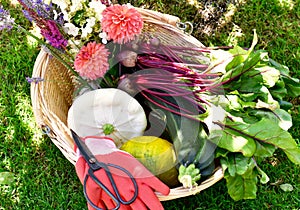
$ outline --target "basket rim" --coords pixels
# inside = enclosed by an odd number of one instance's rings
[[[48,109],[47,102],[43,97],[46,91],[44,86],[45,82],[37,83],[31,83],[31,98],[34,116],[36,120],[37,125],[41,128],[49,128],[48,132],[46,133],[50,138],[54,144],[58,147],[65,157],[75,166],[76,160],[76,155],[74,151],[74,142],[72,139],[71,134],[67,126],[52,112]],[[192,188],[184,188],[183,186],[170,189],[170,193],[167,195],[163,195],[159,193],[155,193],[160,201],[165,201],[172,200],[197,194],[202,191],[210,187],[223,178],[224,178],[224,173],[221,167],[217,166],[215,170],[211,176],[199,184],[199,185]],[[36,59],[33,69],[32,77],[38,77],[42,78],[45,76],[47,69],[49,60],[53,58],[42,48]],[[180,36],[184,39],[189,39],[190,43],[196,44],[199,46],[203,47],[204,45],[192,36],[185,33],[180,30],[175,26],[165,22],[162,22],[161,17],[155,19],[152,17],[147,17],[147,21],[156,24],[160,24],[171,31],[180,33],[181,32]],[[154,17],[157,13],[154,13]]]

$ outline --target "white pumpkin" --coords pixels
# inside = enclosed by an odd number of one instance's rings
[[[112,138],[118,147],[119,147],[128,140],[137,136],[142,136],[147,125],[147,121],[145,113],[142,107],[137,100],[122,90],[113,88],[104,88],[95,90],[85,93],[77,98],[76,98],[68,112],[68,124],[69,128],[75,131],[80,137],[91,136],[106,136]]]

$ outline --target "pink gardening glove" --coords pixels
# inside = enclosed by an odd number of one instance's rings
[[[132,203],[127,205],[121,204],[120,209],[125,209],[142,210],[151,209],[155,210],[164,209],[154,192],[156,191],[161,193],[164,195],[168,195],[170,191],[169,187],[163,183],[149,171],[136,159],[127,152],[117,149],[115,144],[112,139],[97,137],[85,137],[83,140],[99,162],[114,164],[122,167],[132,174],[135,179],[138,186],[138,194],[136,200]],[[112,209],[116,207],[116,205],[106,192],[89,177],[86,182],[86,193],[93,204],[102,209]],[[135,189],[131,179],[123,172],[113,167],[109,167],[110,170],[122,198],[127,201],[133,197]],[[84,183],[84,180],[88,172],[89,167],[85,160],[81,155],[77,148],[77,153],[79,157],[75,165],[77,174],[81,182]],[[110,181],[104,169],[100,169],[93,174],[116,196]],[[88,203],[88,209],[95,209]]]

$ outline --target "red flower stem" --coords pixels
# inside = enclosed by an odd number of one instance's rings
[[[192,91],[188,91],[184,89],[176,87],[173,88],[176,88],[172,90],[172,89],[164,87],[165,88],[159,87],[157,87],[164,91],[166,92],[166,93],[154,91],[155,90],[150,90],[150,88],[154,88],[156,87],[152,87],[146,86],[148,87],[143,86],[142,90],[145,91],[154,96],[165,96],[176,97],[180,96],[192,103],[193,103],[199,107],[199,111],[204,112],[205,112],[205,109],[199,104],[195,101],[208,104],[207,102],[202,99],[197,95],[195,95]],[[181,92],[180,94],[178,93]],[[185,92],[182,92],[183,91]]]
[[[157,87],[158,88],[159,88],[164,91],[166,91],[166,93],[162,92],[158,92],[151,90],[150,91],[150,87],[146,87],[143,85],[139,85],[141,86],[143,91],[146,90],[148,90],[146,91],[152,94],[163,96],[185,96],[193,94],[192,92],[186,93],[188,92],[183,92],[179,93],[171,90],[167,88]],[[151,89],[153,89],[156,87],[151,87]]]
[[[190,114],[194,114],[188,110],[184,109],[173,103],[171,103],[171,102],[164,99],[156,95],[150,95],[152,96],[158,99],[158,100],[163,102],[179,110],[183,110],[185,113]]]
[[[170,51],[170,48],[167,47],[163,45],[161,46],[160,47],[165,54],[170,58],[168,59],[174,62],[177,62],[182,63],[182,59],[178,56],[175,54],[174,53],[171,49]]]
[[[167,111],[169,111],[180,116],[182,116],[193,120],[200,121],[200,120],[190,115],[178,112],[162,105],[158,103],[150,98],[144,93],[142,92],[141,94],[149,101],[159,107]]]
[[[234,47],[230,46],[225,46],[209,47],[204,47],[192,48],[180,46],[172,46],[168,45],[169,48],[176,50],[180,50],[180,51],[184,50],[193,51],[204,52],[208,52],[208,53],[212,51],[212,50],[225,49],[231,49]]]

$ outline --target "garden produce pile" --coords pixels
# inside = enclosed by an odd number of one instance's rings
[[[300,164],[300,150],[289,132],[292,122],[290,111],[292,104],[284,100],[300,95],[300,81],[290,76],[288,68],[271,59],[266,51],[254,49],[258,39],[255,30],[253,36],[253,42],[248,50],[237,46],[207,47],[181,46],[166,44],[158,37],[151,36],[143,31],[143,20],[137,9],[129,5],[111,5],[109,1],[83,1],[75,5],[65,2],[53,1],[51,5],[19,0],[20,4],[24,7],[26,16],[40,28],[43,38],[34,35],[14,23],[7,12],[1,8],[1,13],[6,15],[5,23],[13,26],[4,26],[0,29],[10,29],[14,27],[36,39],[53,57],[59,61],[74,74],[74,80],[78,88],[74,93],[74,101],[69,111],[68,126],[81,136],[106,136],[113,139],[118,148],[124,149],[140,160],[149,170],[171,187],[182,186],[192,188],[213,174],[216,167],[220,165],[223,170],[230,196],[235,200],[256,198],[257,182],[266,183],[270,180],[268,176],[260,167],[260,163],[266,158],[272,157],[277,149],[281,149],[293,163]],[[28,78],[32,82],[46,82],[41,78]],[[171,180],[164,179],[165,172]],[[164,163],[170,167],[164,168]]]

